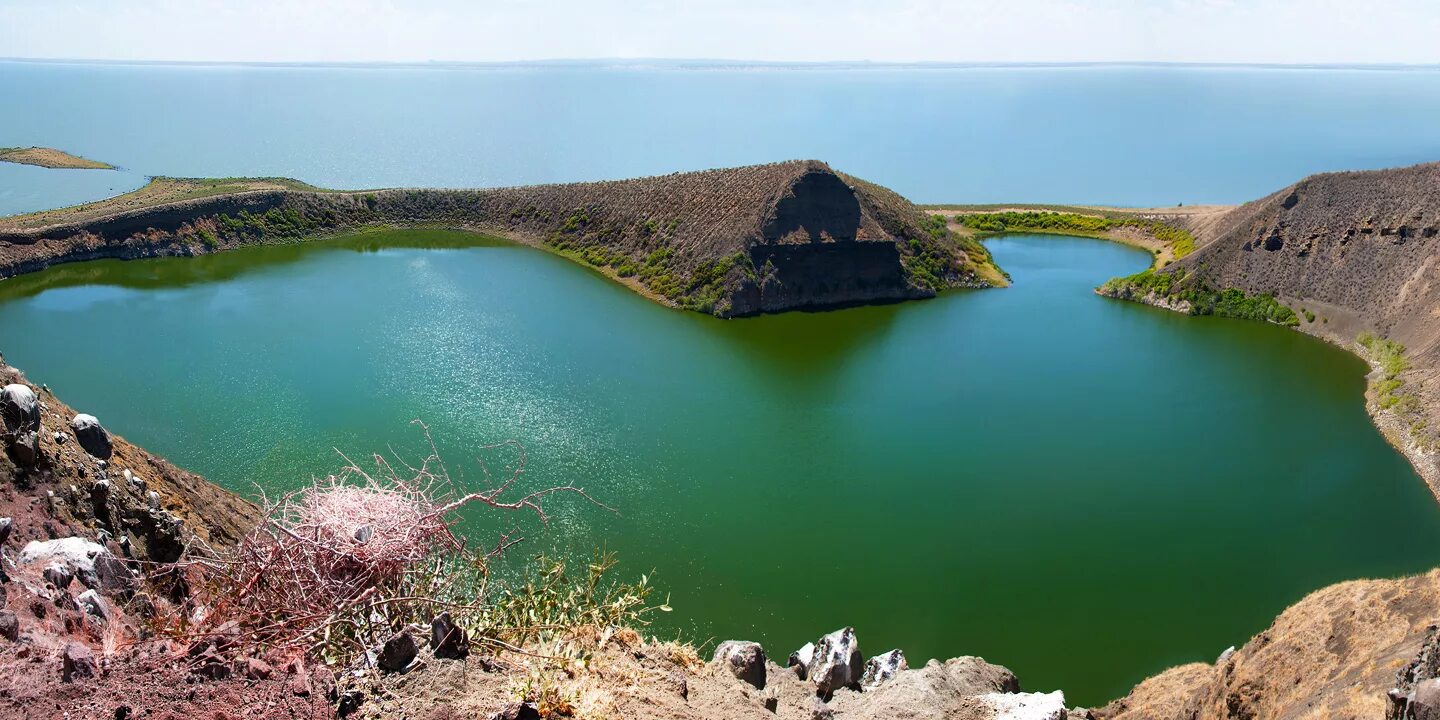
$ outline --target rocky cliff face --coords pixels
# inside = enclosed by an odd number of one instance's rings
[[[954,236],[895,193],[835,172],[819,161],[791,162],[622,181],[482,190],[388,190],[359,193],[332,193],[299,188],[235,193],[106,214],[97,218],[31,227],[25,222],[0,223],[0,278],[38,270],[52,264],[107,257],[125,258],[197,254],[252,244],[293,242],[364,226],[442,225],[493,233],[543,247],[591,265],[666,304],[724,316],[926,297],[948,287],[990,285],[1003,280],[982,245]]]
[[[1375,330],[1423,350],[1436,341],[1436,310],[1440,305],[1440,238],[1440,162],[1393,170],[1320,174],[1233,210],[1220,218],[1200,249],[1177,263],[1221,287],[1232,287],[1334,306],[1365,320]]]

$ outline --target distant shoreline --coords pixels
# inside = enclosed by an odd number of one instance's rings
[[[1086,69],[1131,68],[1180,69],[1380,71],[1440,71],[1440,63],[1251,63],[1135,61],[969,62],[902,62],[855,60],[833,61],[784,61],[682,58],[567,58],[500,60],[378,60],[332,61],[178,60],[103,58],[62,58],[0,57],[0,63],[75,65],[125,65],[167,67],[216,67],[374,69],[538,69],[561,68],[632,69],[661,68],[688,70],[760,69],[821,70],[899,70]]]
[[[52,148],[31,146],[33,147],[0,147],[0,162],[28,165],[51,169],[79,169],[112,170],[116,169],[113,165],[85,158]]]

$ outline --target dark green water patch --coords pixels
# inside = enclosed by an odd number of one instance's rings
[[[952,293],[932,301],[728,321],[664,309],[559,257],[467,236],[422,231],[365,235],[359,240],[252,249],[198,258],[68,266],[0,284],[0,347],[10,361],[128,438],[235,489],[286,488],[337,466],[334,450],[419,452],[411,418],[428,422],[452,466],[478,477],[469,460],[481,444],[514,438],[526,444],[531,486],[576,482],[621,511],[617,516],[574,502],[555,503],[555,522],[526,547],[607,545],[633,574],[655,569],[676,610],[664,629],[697,639],[751,638],[779,657],[825,631],[853,624],[868,654],[901,646],[917,666],[930,657],[976,654],[1011,667],[1031,690],[1065,689],[1073,703],[1099,704],[1171,664],[1212,658],[1266,626],[1283,607],[1331,581],[1417,572],[1440,563],[1440,511],[1401,457],[1384,444],[1363,411],[1364,363],[1313,338],[1262,323],[1191,317],[1098,297],[1090,288],[1148,265],[1146,253],[1096,240],[1048,236],[996,238],[988,246],[1016,282],[1010,289]],[[497,521],[477,517],[469,528],[490,531]]]

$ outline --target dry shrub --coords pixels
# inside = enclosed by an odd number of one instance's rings
[[[491,565],[522,539],[516,530],[504,532],[489,551],[470,551],[453,530],[462,509],[477,506],[503,512],[532,512],[545,524],[544,500],[554,494],[572,494],[605,509],[578,486],[557,486],[526,492],[519,488],[525,464],[524,449],[512,441],[483,449],[510,448],[518,453],[518,462],[503,482],[478,492],[460,493],[430,441],[430,455],[417,466],[373,455],[373,469],[365,470],[348,458],[340,472],[265,503],[267,519],[231,551],[213,551],[192,563],[202,568],[205,581],[181,611],[167,616],[162,628],[190,644],[221,638],[250,654],[319,659],[346,664],[406,626],[425,626],[442,610],[469,632],[472,642],[513,650],[540,644],[565,657],[584,650],[571,641],[584,628],[644,623],[650,589],[646,576],[637,584],[613,583],[604,576],[615,565],[613,556],[598,552],[584,579],[571,579],[564,562],[540,556],[525,563],[517,581],[497,581]],[[492,476],[481,459],[487,486]]]

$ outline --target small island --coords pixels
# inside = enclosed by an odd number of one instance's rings
[[[0,147],[0,161],[29,165],[53,169],[89,169],[112,170],[116,168],[112,165],[77,156],[54,148],[38,147]]]

